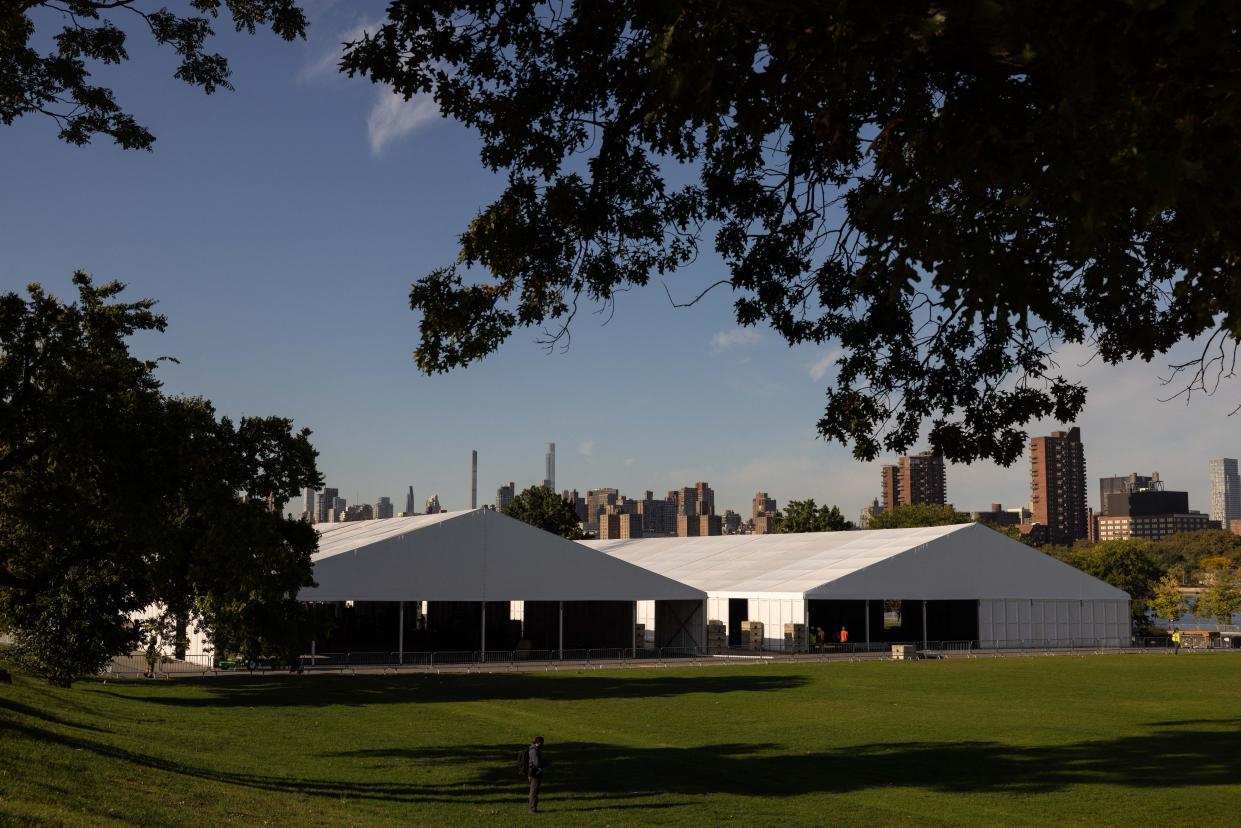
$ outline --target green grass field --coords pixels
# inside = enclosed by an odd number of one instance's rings
[[[1229,655],[1146,655],[564,672],[550,674],[230,677],[184,680],[84,682],[64,692],[22,675],[0,690],[0,821],[22,824],[509,824],[529,820],[576,825],[885,823],[1235,825],[1241,817],[1241,657]],[[533,818],[524,812],[524,781],[515,774],[515,754],[535,732],[547,737],[544,814]]]

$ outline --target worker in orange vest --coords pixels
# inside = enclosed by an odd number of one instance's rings
[[[846,627],[842,625],[839,637],[840,643],[844,644],[848,642],[848,632]]]

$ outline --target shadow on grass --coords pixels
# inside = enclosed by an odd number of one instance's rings
[[[790,690],[806,685],[808,681],[804,676],[775,674],[670,676],[595,674],[423,674],[399,676],[363,675],[256,677],[181,679],[174,684],[177,691],[189,685],[206,691],[206,695],[188,696],[175,692],[139,696],[100,688],[94,691],[134,701],[180,707],[219,707],[366,706],[390,703],[457,703],[473,701],[540,700],[563,701],[626,698],[639,699],[677,696],[695,693],[760,692]],[[156,689],[175,689],[171,683]]]
[[[48,712],[34,708],[11,699],[0,697],[0,710],[6,710],[12,713],[31,717],[52,724],[100,733],[113,733],[114,731],[101,727],[64,718]]]
[[[686,748],[621,746],[590,742],[548,743],[546,755],[551,764],[546,782],[549,805],[557,811],[691,806],[703,797],[723,793],[745,796],[790,797],[819,792],[842,793],[877,788],[902,787],[945,793],[1044,793],[1084,784],[1163,789],[1236,784],[1241,772],[1241,718],[1207,721],[1196,727],[1151,725],[1140,735],[1051,746],[1013,746],[990,742],[889,742],[796,755],[781,753],[780,745],[725,743]],[[226,785],[311,797],[407,803],[434,802],[459,804],[521,802],[525,783],[515,772],[515,756],[521,745],[501,744],[395,750],[369,749],[323,755],[324,765],[358,778],[295,778],[198,767],[51,730],[36,718],[34,722],[0,720],[0,735],[50,742],[128,763]],[[649,803],[634,801],[658,797],[663,802]]]

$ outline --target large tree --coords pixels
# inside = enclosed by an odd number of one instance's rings
[[[1241,612],[1241,573],[1233,569],[1215,570],[1209,584],[1199,597],[1194,608],[1196,616],[1213,619],[1221,624],[1230,624],[1235,613]]]
[[[844,517],[837,506],[817,506],[813,498],[804,501],[790,500],[782,513],[778,514],[773,531],[779,533],[826,532],[853,529],[853,524]]]
[[[871,516],[868,529],[884,529],[926,527],[967,523],[971,520],[969,514],[958,511],[950,504],[906,504]]]
[[[132,615],[156,604],[183,621],[192,619],[256,655],[289,655],[289,633],[306,615],[295,599],[298,589],[312,583],[310,557],[318,542],[310,526],[283,517],[283,506],[304,486],[321,484],[307,430],[295,431],[287,419],[246,417],[235,424],[202,399],[165,396],[155,375],[156,363],[132,356],[127,341],[135,332],[164,330],[165,322],[149,301],[119,302],[120,283],[97,285],[81,272],[74,277],[79,300],[65,304],[33,284],[26,298],[11,292],[0,297],[0,627],[12,633],[19,653],[33,668],[60,685],[99,669],[114,655],[132,650],[142,634]]]
[[[554,534],[573,540],[585,537],[579,526],[579,519],[572,505],[551,489],[545,486],[531,486],[513,497],[503,510],[504,514]]]
[[[854,0],[741,3],[706,0],[558,3],[439,0],[389,5],[387,23],[347,47],[341,67],[411,95],[431,92],[445,115],[478,130],[484,164],[507,174],[507,188],[464,230],[458,260],[415,281],[409,298],[422,319],[417,364],[429,373],[465,365],[493,352],[518,327],[542,328],[549,342],[561,338],[583,302],[610,303],[622,291],[668,277],[713,244],[725,270],[699,284],[674,284],[673,293],[684,303],[711,286],[731,291],[739,325],[769,325],[789,342],[841,347],[838,374],[818,428],[823,437],[851,444],[860,459],[910,448],[928,426],[931,446],[955,463],[986,457],[1008,464],[1021,455],[1032,418],[1072,421],[1083,408],[1087,388],[1062,372],[1054,354],[1064,343],[1080,343],[1107,363],[1154,359],[1184,339],[1203,337],[1201,358],[1188,361],[1185,388],[1210,391],[1219,371],[1228,372],[1240,330],[1241,156],[1236,152],[1241,88],[1241,5],[1227,0],[1124,1],[1046,6],[1021,0],[938,0],[895,5]]]
[[[160,45],[172,49],[180,59],[174,77],[209,94],[220,88],[231,89],[228,59],[208,50],[208,42],[214,34],[213,21],[225,10],[233,28],[253,34],[258,27],[269,27],[286,41],[305,36],[306,17],[293,0],[188,0],[192,14],[180,14],[149,0],[20,0],[0,3],[0,121],[7,125],[30,114],[52,117],[60,127],[59,138],[74,144],[86,144],[96,135],[107,135],[125,149],[150,149],[155,137],[118,103],[111,89],[94,83],[93,69],[129,60],[127,28],[139,28]]]

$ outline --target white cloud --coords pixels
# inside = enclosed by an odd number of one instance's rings
[[[367,119],[368,135],[372,154],[378,156],[387,144],[408,134],[439,117],[440,113],[437,105],[430,94],[417,94],[407,101],[385,84],[380,89]]]
[[[809,375],[812,380],[816,381],[821,381],[830,369],[835,366],[836,361],[842,356],[842,351],[838,349],[833,349],[825,354],[813,363],[809,369]]]
[[[635,458],[626,458],[623,462],[625,466],[631,466],[635,464]]]
[[[584,440],[579,442],[578,447],[580,453],[584,456],[592,456],[595,445],[594,440]]]
[[[720,352],[736,347],[746,347],[755,345],[761,342],[762,338],[759,332],[752,328],[736,328],[731,330],[718,332],[711,339],[711,345],[715,351]]]
[[[365,20],[339,33],[331,38],[331,45],[322,52],[317,59],[305,65],[299,74],[301,80],[310,81],[325,78],[339,77],[338,67],[343,51],[342,44],[358,40],[367,32],[375,33],[382,23],[378,20]]]

